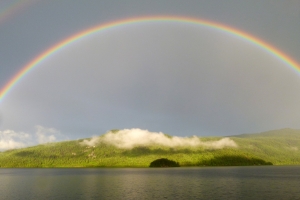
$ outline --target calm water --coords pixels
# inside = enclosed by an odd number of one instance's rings
[[[236,167],[192,168],[145,169],[137,169],[133,168],[125,169],[0,169],[0,199],[98,199],[257,199],[300,199],[300,166],[265,166],[263,167]]]

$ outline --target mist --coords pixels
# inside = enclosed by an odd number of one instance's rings
[[[143,130],[136,128],[134,129],[126,129],[115,132],[110,131],[101,137],[94,137],[89,140],[85,140],[80,144],[91,146],[93,146],[101,142],[113,145],[119,148],[131,149],[137,146],[143,146],[160,145],[168,147],[203,147],[213,149],[221,149],[227,147],[237,147],[237,145],[234,141],[229,138],[223,138],[219,140],[215,141],[203,141],[198,137],[194,136],[190,137],[180,137],[176,136],[170,137],[161,132],[151,132],[147,130]]]

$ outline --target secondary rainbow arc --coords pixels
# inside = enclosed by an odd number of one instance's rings
[[[19,71],[0,91],[0,103],[13,87],[28,73],[35,67],[45,59],[53,54],[57,51],[65,47],[71,43],[82,38],[97,32],[119,26],[143,22],[179,22],[188,23],[210,27],[215,29],[224,31],[231,34],[246,40],[260,47],[275,56],[296,71],[300,73],[300,65],[290,57],[278,49],[262,40],[247,33],[232,27],[214,22],[195,18],[184,17],[174,16],[150,16],[146,17],[142,17],[126,19],[112,22],[104,24],[85,30],[74,35],[58,43],[39,55],[30,62]]]
[[[4,22],[11,16],[18,13],[18,11],[19,11],[25,7],[31,4],[32,3],[34,3],[34,1],[28,0],[20,0],[12,3],[7,6],[0,9],[0,23]]]

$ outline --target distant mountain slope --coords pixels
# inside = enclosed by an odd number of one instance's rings
[[[277,138],[292,139],[300,139],[300,130],[296,129],[292,129],[286,128],[285,129],[273,130],[259,133],[243,134],[238,135],[234,136],[229,136],[232,137],[250,138],[267,137]]]
[[[220,148],[213,148],[209,145],[195,146],[183,146],[173,147],[154,144],[149,146],[141,145],[131,148],[119,148],[114,145],[108,143],[103,140],[105,134],[95,138],[53,143],[20,149],[11,150],[0,153],[0,167],[148,167],[151,162],[160,158],[165,158],[176,161],[182,166],[219,166],[242,165],[263,165],[272,163],[276,165],[300,165],[300,130],[284,129],[252,134],[245,134],[228,137],[237,144],[237,147],[231,146],[227,146]],[[207,137],[200,140],[204,142],[228,141],[230,139],[224,140],[220,137]],[[112,134],[120,134],[115,129]],[[169,136],[167,137],[176,139],[176,137]]]
[[[235,142],[239,144],[240,149],[247,152],[250,152],[259,157],[263,159],[266,159],[274,164],[282,164],[286,165],[293,164],[300,164],[300,130],[290,129],[282,129],[278,130],[274,130],[260,133],[252,134],[243,134],[229,137],[235,141]]]

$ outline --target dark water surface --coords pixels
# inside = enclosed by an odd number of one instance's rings
[[[147,168],[103,169],[99,168],[71,169],[0,169],[0,199],[98,199],[257,199],[300,199],[300,166],[263,166],[261,167],[215,167],[193,168]]]

